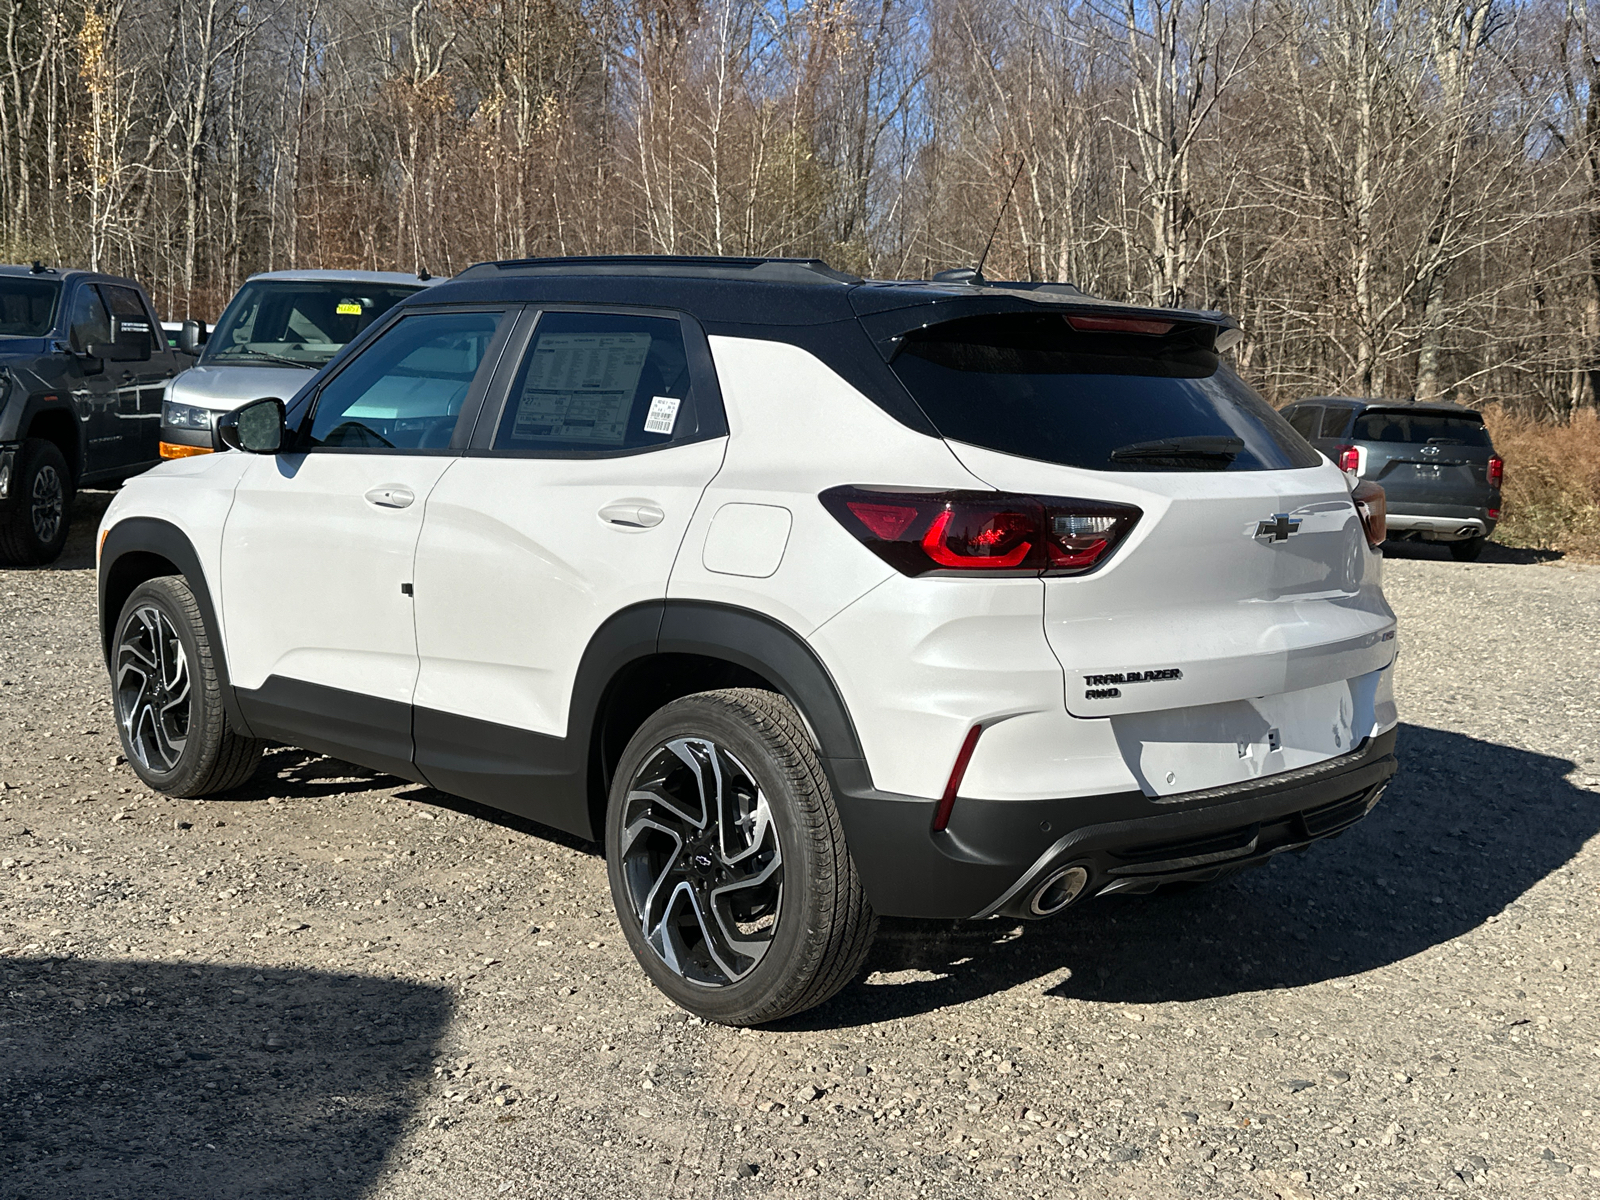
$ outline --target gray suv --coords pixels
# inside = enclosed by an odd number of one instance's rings
[[[1314,397],[1291,404],[1281,411],[1293,427],[1344,471],[1383,486],[1387,499],[1389,539],[1446,543],[1455,560],[1475,561],[1499,519],[1504,462],[1496,453],[1480,413],[1454,404],[1342,397]]]

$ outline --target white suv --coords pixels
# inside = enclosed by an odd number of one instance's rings
[[[806,260],[587,259],[486,263],[395,307],[292,399],[247,403],[218,424],[231,453],[175,461],[130,482],[105,514],[99,569],[102,631],[127,758],[147,783],[174,796],[212,795],[246,780],[266,739],[312,748],[604,841],[619,922],[644,969],[671,999],[705,1018],[738,1025],[769,1021],[822,1002],[851,979],[867,954],[878,914],[946,918],[1045,916],[1085,897],[1208,879],[1345,829],[1372,808],[1394,768],[1394,617],[1381,592],[1382,490],[1350,484],[1220,361],[1238,326],[1220,313],[1140,309],[1094,299],[1067,285],[860,281]]]

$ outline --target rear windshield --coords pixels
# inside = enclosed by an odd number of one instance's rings
[[[1447,444],[1491,448],[1490,436],[1481,420],[1466,416],[1421,412],[1368,410],[1356,420],[1353,435],[1355,440],[1416,444]]]
[[[50,333],[54,325],[57,304],[61,293],[61,285],[58,281],[0,278],[0,336],[29,337],[44,337]]]
[[[1077,331],[1058,314],[997,314],[950,321],[908,334],[891,366],[943,437],[1023,457],[1092,470],[1275,470],[1316,466],[1321,456],[1209,348],[1210,329],[1178,324],[1167,336]]]
[[[247,282],[231,301],[206,344],[202,361],[208,365],[282,365],[315,369],[325,364],[344,346],[390,308],[421,288],[357,282],[323,281],[306,282],[277,280]]]

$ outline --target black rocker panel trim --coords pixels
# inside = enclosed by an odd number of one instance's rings
[[[192,591],[211,640],[213,659],[224,707],[234,729],[244,736],[256,736],[243,713],[231,683],[221,631],[203,569],[193,545],[182,530],[168,522],[148,517],[129,517],[112,526],[101,549],[98,573],[98,601],[102,648],[109,673],[113,669],[112,650],[116,622],[126,598],[142,581],[172,572],[160,569],[154,559],[162,559],[176,567]]]
[[[239,689],[236,694],[255,735],[312,750],[419,783],[426,783],[412,761],[411,705],[279,676],[269,676],[258,690]]]

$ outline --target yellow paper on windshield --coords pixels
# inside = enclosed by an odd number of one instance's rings
[[[362,307],[360,303],[353,301],[341,301],[336,307],[336,314],[343,315],[359,316],[362,312]]]

